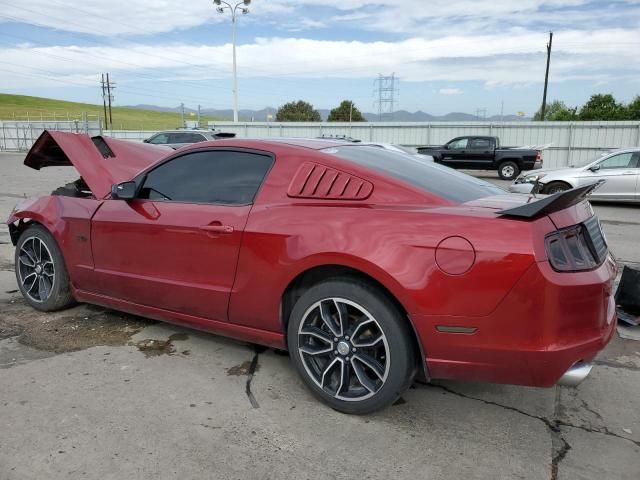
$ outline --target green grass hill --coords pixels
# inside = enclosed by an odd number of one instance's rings
[[[0,120],[25,120],[29,119],[38,120],[42,118],[46,120],[54,120],[81,119],[83,112],[87,113],[90,119],[96,120],[97,116],[103,117],[103,106],[101,105],[74,102],[38,97],[0,93]],[[112,113],[114,129],[136,130],[151,130],[172,129],[180,126],[181,120],[180,112],[165,112],[123,107],[112,107]],[[220,118],[202,115],[200,120],[203,126],[210,120],[220,120]],[[185,120],[196,120],[196,116],[191,116],[187,114]]]

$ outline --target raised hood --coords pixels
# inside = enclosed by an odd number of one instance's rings
[[[143,170],[175,151],[171,148],[99,136],[92,138],[85,134],[79,134],[45,130],[36,141],[28,153],[24,161],[25,165],[37,170],[49,166],[64,166],[73,165],[82,177],[96,198],[105,198],[111,191],[111,185],[130,180]]]

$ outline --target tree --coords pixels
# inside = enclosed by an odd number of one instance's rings
[[[596,94],[591,96],[588,102],[581,108],[578,116],[580,120],[623,120],[627,118],[628,111],[625,106],[617,102],[611,94]]]
[[[328,117],[328,122],[347,122],[351,121],[358,122],[365,122],[366,120],[363,116],[361,112],[357,109],[352,101],[348,100],[343,100],[339,106],[331,110]]]
[[[313,104],[300,100],[296,102],[290,102],[280,106],[276,114],[276,121],[283,122],[319,122],[321,119],[319,112],[313,108]]]
[[[627,120],[640,120],[640,95],[636,96],[632,102],[628,104],[627,109]]]
[[[545,121],[568,121],[577,119],[576,112],[577,108],[573,108],[567,107],[565,103],[559,100],[555,100],[548,104],[545,110]],[[538,121],[542,120],[541,115],[541,109],[534,114],[534,120]]]

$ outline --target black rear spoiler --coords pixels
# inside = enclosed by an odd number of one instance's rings
[[[537,216],[546,215],[562,210],[577,204],[584,200],[590,193],[601,186],[606,180],[600,180],[594,183],[562,192],[539,199],[536,201],[512,208],[496,212],[501,215],[524,218],[532,218]],[[533,196],[528,200],[530,201],[537,198]]]

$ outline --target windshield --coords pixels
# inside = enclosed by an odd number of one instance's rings
[[[461,203],[493,195],[508,194],[505,190],[486,182],[444,166],[429,162],[416,161],[415,156],[370,146],[345,145],[321,150],[324,152],[395,177],[423,190],[437,195],[448,200]]]

